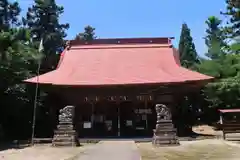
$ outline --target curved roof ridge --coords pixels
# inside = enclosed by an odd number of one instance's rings
[[[171,40],[175,38],[172,37],[147,37],[143,38],[115,38],[95,39],[91,41],[88,42],[79,40],[72,40],[68,42],[70,42],[70,46],[81,45],[90,45],[113,44],[119,44],[117,45],[124,44],[171,44]]]
[[[136,45],[132,44],[128,44],[114,45],[104,45],[100,44],[102,45],[79,45],[70,47],[70,50],[87,49],[114,49],[131,48],[165,48],[163,47],[167,48],[171,48],[173,46],[170,44],[134,44]]]
[[[35,77],[25,80],[26,82],[51,84],[56,85],[85,86],[118,85],[149,84],[159,84],[182,83],[192,81],[204,81],[214,78],[181,67],[178,52],[170,43],[166,44],[159,44],[144,43],[140,44],[119,44],[85,45],[78,45],[66,48],[62,54],[57,69],[51,72],[39,76],[39,78]],[[99,46],[106,47],[111,45],[111,49],[107,48],[99,48]]]

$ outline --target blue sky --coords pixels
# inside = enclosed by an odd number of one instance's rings
[[[209,16],[220,16],[220,11],[225,11],[225,0],[56,0],[57,4],[64,6],[65,11],[61,18],[61,22],[66,22],[70,24],[70,29],[67,31],[69,40],[70,39],[74,38],[76,34],[83,31],[84,26],[91,25],[96,28],[96,35],[100,38],[147,37],[152,37],[171,36],[175,37],[174,44],[177,46],[180,34],[182,22],[186,22],[190,28],[197,50],[200,55],[203,55],[206,49],[204,43],[203,37],[204,37],[206,28],[205,21]],[[33,2],[33,0],[18,0],[23,10],[22,15]]]

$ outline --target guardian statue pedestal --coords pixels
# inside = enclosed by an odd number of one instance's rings
[[[176,130],[172,122],[171,112],[169,108],[165,105],[161,104],[156,104],[156,110],[157,116],[156,129],[153,130],[153,134],[154,134],[152,142],[154,146],[159,146],[157,147],[166,146],[173,146],[180,145],[176,134]]]
[[[73,124],[73,120],[75,108],[74,106],[66,106],[66,107],[60,110],[59,119],[59,123],[57,126],[57,130],[55,130],[54,135],[54,137],[52,141],[52,145],[55,146],[79,146],[80,144],[78,140],[78,136]]]

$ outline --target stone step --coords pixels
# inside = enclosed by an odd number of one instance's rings
[[[55,129],[54,134],[62,134],[75,135],[76,133],[76,131],[74,130],[56,130]]]
[[[160,127],[157,130],[176,129],[173,126],[163,126],[163,127]],[[156,130],[156,129],[155,129]]]
[[[73,130],[74,126],[73,128],[73,125],[57,125],[57,128],[63,130],[61,129],[66,129]]]
[[[62,138],[69,137],[76,137],[76,134],[55,134],[54,137],[64,137]]]
[[[54,137],[57,138],[63,138],[76,137],[76,135],[72,134],[73,135],[61,134],[55,134]]]
[[[177,131],[176,128],[160,128],[162,129],[154,130],[154,133],[161,133],[172,132],[176,132]]]
[[[176,135],[154,135],[153,139],[164,140],[176,139],[177,140],[178,139]]]
[[[53,143],[60,142],[75,142],[75,140],[73,139],[53,139],[52,143],[53,141]]]
[[[171,123],[160,123],[162,124],[157,124],[157,127],[171,127],[175,126]]]
[[[77,136],[73,135],[69,136],[63,135],[55,135],[53,139],[73,139]]]
[[[172,120],[160,120],[158,123],[158,124],[165,123],[173,123]]]
[[[62,127],[67,126],[73,126],[73,124],[59,124],[56,126],[64,126]]]
[[[68,132],[75,131],[72,129],[57,129],[58,131],[62,131],[63,133],[63,131]]]
[[[69,125],[73,124],[73,121],[60,121],[59,124],[62,125]]]
[[[60,135],[56,135],[56,137],[55,135],[53,139],[70,139],[72,137],[77,137],[74,135],[70,136]]]
[[[51,144],[55,147],[62,147],[73,146],[77,146],[77,143],[73,142],[68,142],[70,141],[66,142],[54,142]]]
[[[153,140],[153,144],[156,146],[168,146],[175,145],[179,145],[179,141],[177,140]]]

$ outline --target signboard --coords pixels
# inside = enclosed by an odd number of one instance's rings
[[[173,100],[173,96],[171,95],[160,95],[156,97],[156,101],[164,103],[162,102],[172,102]]]
[[[135,114],[152,114],[152,110],[150,109],[135,109],[134,113],[135,111]]]
[[[83,124],[83,128],[87,129],[91,128],[91,122],[84,122]]]
[[[96,102],[104,100],[111,101],[126,101],[130,100],[131,102],[131,100],[146,101],[151,101],[153,100],[153,96],[149,95],[145,95],[131,96],[120,96],[122,95],[115,96],[117,95],[113,96],[115,95],[111,96],[92,96],[94,95],[91,96],[83,97],[83,100],[86,102]]]
[[[144,130],[146,128],[142,127],[136,127],[136,130]]]
[[[132,120],[127,120],[126,122],[126,126],[132,126]]]

